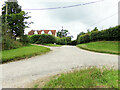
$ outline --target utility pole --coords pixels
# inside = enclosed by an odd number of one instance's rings
[[[8,8],[8,4],[6,2],[6,19],[5,17],[6,21],[5,19],[6,23],[6,28],[4,34],[6,37],[7,27],[7,20]]]
[[[61,37],[62,39],[63,29],[63,25],[62,27],[61,33]]]

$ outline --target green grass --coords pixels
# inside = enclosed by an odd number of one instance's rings
[[[120,54],[120,52],[118,47],[120,44],[120,42],[116,41],[100,41],[98,42],[93,42],[82,44],[77,45],[77,47],[88,50],[98,52],[105,53],[116,54]]]
[[[14,60],[17,60],[30,57],[37,55],[43,54],[49,51],[50,51],[50,49],[45,47],[39,46],[32,45],[28,46],[22,47],[16,49],[8,50],[6,50],[2,51],[2,61],[3,63]]]
[[[72,72],[62,74],[58,77],[55,78],[51,80],[47,83],[45,84],[44,88],[118,88],[118,70],[111,69],[107,69],[105,68],[99,69],[95,67],[91,68],[78,70],[76,70]]]
[[[35,83],[34,88],[38,88],[38,84],[36,84]]]
[[[63,45],[59,45],[49,44],[43,44],[47,46],[58,47],[62,46]]]

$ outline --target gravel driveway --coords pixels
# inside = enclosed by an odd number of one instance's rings
[[[44,55],[32,57],[33,58],[26,59],[19,61],[9,63],[1,65],[0,66],[0,70],[2,67],[2,83],[4,88],[11,88],[19,87],[23,88],[25,85],[25,84],[29,83],[34,80],[36,80],[39,78],[45,77],[45,76],[57,74],[57,73],[72,69],[72,68],[84,66],[93,66],[106,65],[110,66],[114,65],[116,69],[117,67],[118,69],[118,56],[116,55],[105,54],[101,53],[97,53],[84,50],[78,48],[74,46],[64,46],[60,47],[51,47],[52,51]]]

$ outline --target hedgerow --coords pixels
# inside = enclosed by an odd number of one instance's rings
[[[56,42],[55,36],[46,34],[43,34],[39,35],[34,35],[30,37],[29,36],[31,43],[42,44],[47,44],[51,43],[51,44]]]
[[[67,41],[65,37],[62,38],[56,37],[56,44],[63,45],[67,45]]]
[[[34,43],[39,44],[51,44],[55,43],[61,45],[67,45],[67,41],[66,37],[61,38],[53,36],[54,35],[44,34],[40,34],[42,35],[37,35],[27,36],[30,38],[30,42],[34,44]]]
[[[96,31],[84,34],[85,35],[81,35],[78,37],[77,44],[84,43],[92,42],[93,41],[104,41],[102,40],[107,41],[120,41],[120,33],[119,35],[120,30],[120,26],[115,26],[117,27],[114,27],[107,29],[99,31]]]

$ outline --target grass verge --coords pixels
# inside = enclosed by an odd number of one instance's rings
[[[118,88],[118,70],[110,69],[102,68],[102,69],[94,67],[91,68],[78,70],[76,70],[68,73],[64,73],[62,74],[58,77],[56,77],[48,82],[48,83],[45,84],[44,88]]]
[[[30,46],[21,47],[16,49],[8,50],[6,50],[2,51],[2,63],[9,62],[10,61],[22,59],[30,57],[37,55],[40,55],[46,53],[50,51],[50,49],[45,47],[41,46],[30,45]]]
[[[115,54],[119,54],[120,55],[119,47],[120,43],[120,42],[116,41],[99,41],[97,42],[93,42],[82,44],[77,45],[78,48],[79,46],[79,48],[87,50],[92,51],[103,53]]]
[[[63,45],[59,45],[51,44],[43,44],[47,46],[58,47],[62,46]]]

